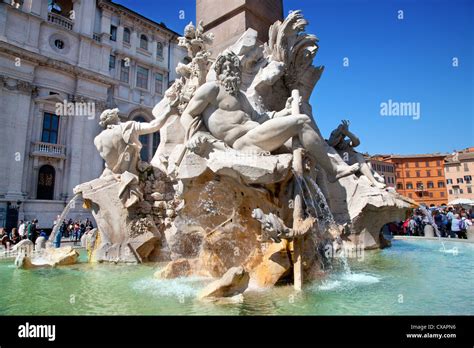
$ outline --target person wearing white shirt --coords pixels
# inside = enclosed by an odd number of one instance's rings
[[[451,222],[451,230],[450,237],[453,238],[459,233],[460,229],[459,223],[461,222],[459,214],[454,214],[452,219]]]
[[[20,223],[18,229],[19,234],[21,239],[25,239],[26,227],[26,226],[23,220],[20,220]]]

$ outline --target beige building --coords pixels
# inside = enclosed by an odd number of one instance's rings
[[[473,183],[474,171],[474,146],[461,151],[457,151],[446,157],[444,165],[445,165],[445,174],[448,192],[448,201],[450,202],[459,198],[466,198],[474,200],[474,187]]]
[[[382,177],[384,178],[385,184],[389,187],[395,187],[396,181],[395,168],[395,164],[383,161],[381,155],[380,157],[376,156],[366,158],[372,169],[376,172]]]
[[[29,220],[38,218],[40,228],[48,228],[70,199],[77,184],[88,181],[98,176],[103,169],[103,163],[94,146],[93,139],[100,132],[98,117],[104,108],[119,107],[122,120],[148,121],[152,118],[152,109],[174,78],[174,67],[185,57],[186,51],[177,46],[177,33],[122,6],[105,0],[0,0],[0,131],[2,149],[0,156],[0,226],[14,226],[18,218]],[[159,134],[141,137],[143,145],[142,157],[150,161],[159,142]],[[71,218],[85,218],[88,213],[77,206],[71,213]]]

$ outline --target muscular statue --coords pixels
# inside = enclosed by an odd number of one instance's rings
[[[349,131],[349,121],[343,120],[339,126],[334,130],[332,132],[328,141],[327,141],[330,146],[334,147],[343,159],[349,164],[359,163],[360,167],[359,172],[368,178],[371,183],[371,185],[380,188],[385,188],[385,184],[378,181],[374,176],[371,169],[365,160],[362,154],[354,150],[354,148],[360,145],[360,141],[358,137]]]
[[[183,113],[181,121],[185,129],[189,129],[196,125],[195,119],[201,117],[204,124],[209,132],[215,137],[236,150],[254,153],[266,153],[274,151],[281,147],[291,138],[296,136],[304,148],[314,157],[327,173],[329,180],[334,181],[339,178],[353,173],[358,170],[359,165],[349,166],[343,162],[337,163],[329,158],[325,141],[315,130],[311,118],[304,114],[291,114],[291,98],[287,101],[286,106],[282,111],[260,114],[252,107],[245,94],[240,91],[241,77],[241,71],[240,60],[233,52],[226,50],[217,57],[214,68],[218,80],[205,83],[199,87]]]
[[[138,170],[137,166],[140,159],[140,152],[142,145],[139,139],[140,135],[150,134],[159,130],[167,119],[163,118],[156,118],[150,123],[133,121],[120,122],[118,115],[118,109],[106,109],[100,116],[100,125],[105,129],[94,139],[94,143],[105,163],[105,168],[102,177],[114,174],[121,174],[127,171],[133,174],[138,174]]]
[[[104,129],[100,134],[95,137],[94,143],[105,163],[105,168],[100,178],[112,177],[121,182],[120,197],[127,208],[143,198],[138,186],[138,164],[140,160],[140,152],[142,145],[139,139],[140,135],[153,133],[159,130],[167,119],[165,117],[155,118],[152,122],[146,123],[142,123],[134,121],[120,122],[118,115],[118,109],[106,109],[100,116],[100,124]]]

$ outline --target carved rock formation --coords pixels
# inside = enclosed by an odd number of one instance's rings
[[[33,258],[27,254],[23,252],[19,253],[15,261],[15,264],[17,268],[31,269],[36,268],[52,268],[58,266],[71,265],[76,263],[79,256],[79,253],[73,248],[69,246],[65,246],[67,247],[42,249],[41,253]]]
[[[329,184],[330,195],[331,199],[331,210],[337,223],[341,225],[349,224],[351,233],[344,236],[346,243],[355,245],[360,244],[366,249],[380,248],[385,241],[380,239],[380,230],[387,222],[404,220],[407,210],[411,209],[415,204],[415,202],[388,189],[379,189],[370,185],[370,183],[363,175],[358,179],[355,175],[340,179],[337,183]]]
[[[247,289],[249,282],[249,274],[244,268],[240,266],[241,267],[233,267],[228,270],[221,278],[213,282],[208,285],[199,293],[198,297],[201,299],[208,299],[226,297],[233,297],[243,293]]]
[[[254,268],[250,274],[252,284],[259,287],[269,287],[273,286],[281,279],[290,272],[292,265],[290,258],[289,241],[284,240],[279,243],[271,243],[265,252],[261,263],[255,268]]]

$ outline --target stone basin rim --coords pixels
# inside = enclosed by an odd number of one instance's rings
[[[436,241],[440,241],[437,237],[433,237],[413,236],[397,236],[393,236],[394,241],[395,240],[412,240],[421,241],[425,240]],[[445,238],[444,237],[440,240],[443,242],[458,242],[463,243],[474,244],[474,240],[472,239],[465,239]]]

